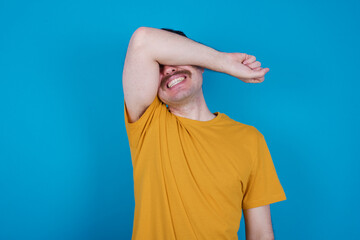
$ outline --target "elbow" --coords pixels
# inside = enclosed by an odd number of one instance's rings
[[[148,30],[148,27],[145,27],[143,26],[138,28],[134,31],[133,36],[134,38],[137,37],[145,35],[145,34]]]
[[[149,27],[145,27],[144,26],[137,28],[132,35],[130,40],[129,45],[130,46],[137,49],[138,48],[142,47],[149,41],[146,41],[149,30]]]

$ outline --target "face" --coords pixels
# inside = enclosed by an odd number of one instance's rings
[[[202,94],[202,74],[204,71],[204,69],[196,66],[186,65],[160,65],[160,83],[158,91],[158,95],[162,102],[168,105],[178,105],[185,102],[198,95],[198,94]]]

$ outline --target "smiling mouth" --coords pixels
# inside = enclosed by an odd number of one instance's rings
[[[167,85],[168,88],[170,88],[176,85],[186,79],[186,77],[184,76],[180,77],[179,77],[170,81]]]

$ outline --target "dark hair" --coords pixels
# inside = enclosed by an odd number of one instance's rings
[[[178,34],[182,36],[187,37],[185,33],[181,31],[176,30],[167,28],[162,28],[160,29],[164,30],[174,33]]]

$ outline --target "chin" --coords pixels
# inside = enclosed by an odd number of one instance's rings
[[[171,98],[163,98],[159,96],[160,100],[166,104],[171,106],[172,105],[177,105],[185,102],[185,100],[189,98],[188,94],[187,96],[181,96],[177,95],[179,96],[175,96]]]

